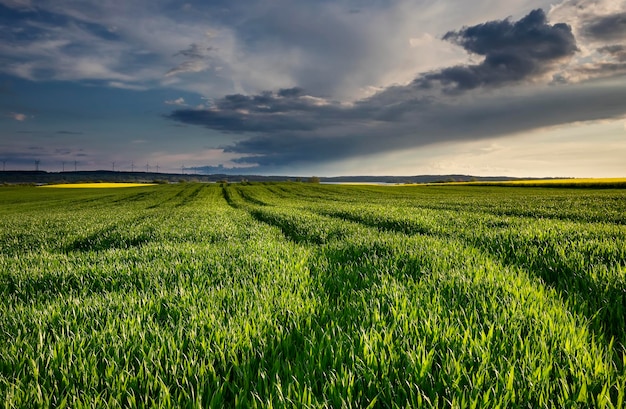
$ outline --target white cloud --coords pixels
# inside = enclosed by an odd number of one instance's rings
[[[117,81],[110,81],[108,84],[110,87],[115,88],[131,90],[138,91],[144,91],[148,89],[149,88],[145,86],[129,84]]]
[[[43,23],[31,23],[27,29],[33,29],[46,34],[41,34],[31,41],[14,43],[4,42],[0,45],[0,55],[10,62],[1,66],[0,70],[19,77],[31,80],[82,80],[86,79],[128,81],[134,81],[138,79],[135,75],[126,73],[121,70],[121,61],[124,56],[131,51],[132,47],[126,44],[106,41],[75,24],[68,25],[61,30],[54,26]]]
[[[184,98],[181,97],[174,100],[168,100],[164,101],[165,104],[170,105],[184,106],[188,106],[185,102]]]
[[[204,71],[210,68],[207,64],[202,61],[197,61],[186,61],[167,71],[164,76],[168,77],[173,76],[185,73],[195,73]]]
[[[175,54],[186,49],[198,39],[206,40],[207,23],[192,23],[187,26],[178,24],[159,10],[155,3],[139,2],[121,5],[113,1],[96,2],[63,0],[53,1],[41,0],[37,5],[39,10],[65,16],[69,20],[63,25],[41,18],[30,17],[15,22],[15,28],[31,34],[19,40],[0,42],[0,57],[4,62],[0,66],[0,72],[31,80],[62,80],[69,81],[92,80],[105,80],[109,86],[121,88],[141,90],[158,85],[166,72],[173,75],[189,72],[200,72],[209,68],[211,64],[202,61],[187,63]],[[176,88],[196,91],[211,88],[181,81],[176,83]],[[17,5],[27,2],[8,1],[2,3],[20,10],[25,8]],[[217,36],[211,42],[220,41]]]

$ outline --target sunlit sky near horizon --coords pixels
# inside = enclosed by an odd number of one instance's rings
[[[447,0],[242,0],[238,1],[94,0],[0,0],[0,165],[7,170],[33,170],[38,160],[40,170],[129,170],[202,173],[277,174],[298,176],[455,174],[545,177],[626,177],[626,0],[512,0],[507,2]]]

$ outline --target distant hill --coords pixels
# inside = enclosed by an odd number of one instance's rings
[[[241,181],[246,176],[220,175],[216,174],[210,175],[180,174],[148,172],[122,172],[98,170],[96,171],[56,172],[34,171],[0,171],[0,183],[9,184],[45,184],[89,182],[147,182],[151,183],[156,182],[168,183],[179,182],[193,182]],[[250,178],[263,178],[264,181],[266,177],[258,177],[250,176]],[[284,180],[284,178],[275,180]]]
[[[0,184],[41,184],[91,182],[161,182],[165,183],[180,182],[218,182],[222,181],[235,182],[247,181],[254,182],[281,181],[307,181],[309,177],[281,176],[241,175],[213,174],[204,175],[145,172],[120,172],[99,170],[101,171],[52,172],[40,171],[0,171]],[[485,182],[520,180],[518,178],[498,176],[490,177],[484,177],[465,175],[419,175],[415,176],[353,176],[319,177],[320,182],[325,183],[388,183],[392,184],[462,182],[470,181]]]
[[[509,177],[501,176],[485,177],[466,175],[453,174],[451,175],[427,175],[405,176],[352,176],[324,177],[320,178],[322,182],[331,183],[384,183],[399,184],[430,183],[461,182],[468,182],[472,181],[479,182],[509,181],[516,180],[520,180],[520,178]]]

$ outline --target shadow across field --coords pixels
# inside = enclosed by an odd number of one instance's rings
[[[382,359],[376,363],[363,361],[362,329],[365,320],[369,320],[371,312],[365,300],[376,300],[376,289],[381,286],[381,274],[371,262],[371,257],[377,257],[369,246],[361,245],[343,245],[336,241],[335,245],[316,246],[307,266],[312,278],[312,292],[318,300],[318,305],[314,314],[301,317],[286,324],[279,333],[272,331],[265,335],[264,347],[253,354],[240,355],[236,362],[223,363],[217,369],[218,375],[223,378],[225,386],[217,397],[217,401],[246,403],[250,399],[263,406],[297,406],[324,405],[332,407],[343,407],[349,404],[358,407],[366,407],[377,400],[385,402],[413,398],[416,404],[416,389],[410,390],[406,387],[403,366],[389,360]],[[302,246],[309,246],[312,241],[285,234],[285,238]],[[442,391],[431,390],[434,399]],[[207,406],[210,402],[208,395],[202,403]],[[404,397],[399,395],[396,389],[405,391]],[[250,389],[241,389],[242,384]]]
[[[156,229],[148,224],[142,222],[148,219],[148,214],[125,221],[120,221],[112,224],[102,229],[97,230],[83,237],[79,237],[65,246],[64,251],[68,252],[77,251],[101,251],[111,249],[126,249],[139,246],[148,242],[154,239],[154,234]]]

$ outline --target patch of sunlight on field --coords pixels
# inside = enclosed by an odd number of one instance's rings
[[[41,187],[56,188],[114,188],[129,187],[152,186],[156,184],[142,183],[77,183],[75,184],[58,184],[41,186]]]

